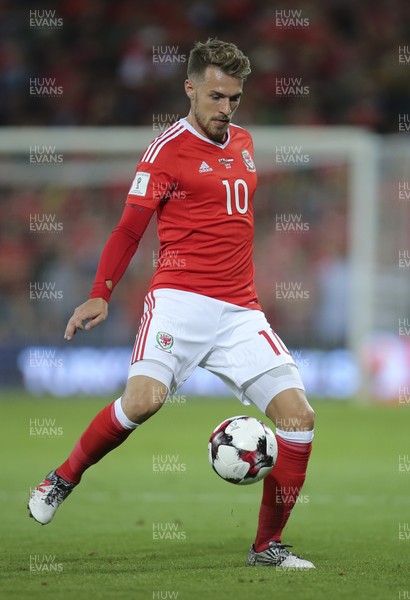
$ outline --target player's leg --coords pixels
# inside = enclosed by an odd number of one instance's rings
[[[262,312],[226,306],[216,343],[202,366],[220,376],[244,404],[254,404],[275,423],[278,443],[278,458],[273,470],[264,480],[264,489],[257,538],[248,555],[248,564],[300,568],[313,568],[312,563],[303,560],[289,552],[281,543],[281,534],[295,503],[304,480],[311,447],[314,413],[307,401],[299,372],[286,346],[271,328]]]
[[[80,438],[66,461],[55,470],[50,472],[32,494],[28,506],[32,517],[40,523],[45,524],[51,521],[59,505],[71,492],[80,481],[83,473],[92,465],[96,463],[108,453],[123,443],[132,432],[160,409],[168,393],[168,387],[163,383],[149,376],[140,375],[129,378],[123,396],[107,406],[95,416]]]
[[[161,290],[150,291],[146,299],[144,312],[132,355],[127,386],[122,397],[104,409],[97,415],[83,434],[68,458],[56,471],[52,471],[34,492],[29,502],[29,508],[34,518],[44,524],[50,521],[59,505],[78,482],[86,469],[123,442],[134,429],[159,410],[166,398],[169,390],[175,391],[191,373],[213,345],[217,318],[221,309],[218,302],[199,295],[177,290]]]
[[[265,479],[263,485],[263,495],[259,514],[258,529],[254,546],[255,553],[261,553],[261,559],[267,549],[280,545],[282,533],[298,497],[306,476],[306,472],[311,451],[314,427],[314,413],[307,400],[303,389],[292,388],[279,392],[267,405],[265,413],[273,422],[276,426],[276,434],[278,445],[278,457],[275,465],[271,472]],[[293,566],[289,560],[287,566]]]
[[[274,468],[263,480],[263,493],[259,516],[257,535],[248,555],[247,565],[256,566],[268,566],[304,569],[315,568],[312,563],[291,553],[281,541],[281,536],[304,482],[311,449],[314,430],[314,413],[306,398],[299,372],[293,363],[280,365],[261,375],[244,387],[243,395],[237,394],[243,401],[250,401],[269,417],[276,426],[276,437],[278,444],[278,456]]]
[[[70,483],[78,484],[84,471],[90,466],[96,463],[109,452],[124,442],[130,433],[159,410],[165,400],[168,391],[166,387],[158,381],[150,377],[140,375],[129,378],[123,396],[104,408],[92,421],[80,438],[69,457],[61,466],[56,469],[57,474]]]

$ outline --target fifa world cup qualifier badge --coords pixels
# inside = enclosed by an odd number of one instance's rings
[[[166,352],[172,353],[171,349],[174,343],[174,339],[172,335],[165,332],[159,331],[156,335],[156,339],[157,343],[156,347]]]
[[[255,165],[251,156],[248,150],[242,150],[241,154],[245,164],[248,171],[253,172],[257,171],[256,170]]]

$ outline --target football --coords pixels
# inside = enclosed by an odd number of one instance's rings
[[[211,435],[208,446],[208,454],[209,460],[215,472],[224,480],[234,484],[245,485],[251,484],[261,480],[270,472],[276,461],[278,450],[275,436],[269,427],[257,419],[252,417],[241,415],[227,419],[217,426]]]

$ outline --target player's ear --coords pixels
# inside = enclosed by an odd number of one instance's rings
[[[186,80],[185,81],[185,91],[188,97],[191,101],[194,99],[195,91],[194,84],[192,80],[188,79]]]

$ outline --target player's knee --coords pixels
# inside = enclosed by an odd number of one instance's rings
[[[314,429],[315,415],[314,410],[308,405],[295,412],[295,413],[289,420],[289,429],[292,429],[296,431],[310,431]]]
[[[315,413],[313,409],[309,406],[304,410],[300,416],[301,424],[301,429],[305,431],[310,431],[314,429],[315,417]]]
[[[160,383],[144,377],[139,377],[134,380],[132,384],[127,386],[122,397],[122,406],[125,413],[129,419],[136,423],[140,424],[147,420],[159,410],[163,404],[168,393],[167,387]]]
[[[266,414],[273,422],[277,428],[286,431],[310,431],[314,428],[315,414],[306,397],[304,391],[298,388],[292,388],[279,393],[271,400],[266,409]]]
[[[286,431],[311,431],[314,427],[314,411],[310,408],[296,411],[291,411],[278,417],[272,419],[278,429]]]
[[[122,399],[122,408],[129,419],[134,422],[140,424],[146,421],[160,409],[163,402],[156,400],[149,394],[145,394],[134,391],[132,392],[124,392]]]

